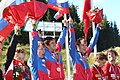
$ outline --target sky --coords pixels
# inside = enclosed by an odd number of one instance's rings
[[[114,22],[115,21],[116,21],[117,27],[119,30],[119,34],[120,32],[120,8],[119,10],[120,6],[120,0],[91,0],[92,2],[93,7],[97,7],[101,9],[102,7],[103,9],[103,15],[104,13],[107,17],[107,20],[110,21]],[[77,10],[78,12],[78,16],[79,14],[80,19],[82,19],[82,13],[84,4],[84,0],[69,0],[69,3],[72,4],[77,5],[79,9]]]

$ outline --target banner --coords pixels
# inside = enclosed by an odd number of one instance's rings
[[[37,24],[37,29],[40,30],[41,28],[41,31],[45,31],[56,32],[61,32],[62,30],[62,23],[58,22],[47,22],[39,21]],[[28,19],[30,20],[27,20],[26,25],[25,23],[24,31],[30,32],[30,30],[31,32],[33,27],[32,26],[32,19]]]

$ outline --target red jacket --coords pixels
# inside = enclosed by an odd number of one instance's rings
[[[13,59],[12,63],[10,65],[8,69],[7,72],[5,72],[4,77],[5,80],[15,80],[14,74],[16,74],[17,78],[20,80],[24,79],[24,78],[28,80],[31,80],[31,74],[30,74],[29,68],[23,63],[21,61],[18,61],[19,60]],[[16,74],[17,73],[17,74]]]
[[[62,59],[62,55],[58,53],[57,54],[56,53],[52,53],[50,51],[47,47],[45,50],[46,65],[46,66],[48,70],[48,75],[50,80],[64,80],[65,76],[64,71]],[[62,47],[65,42],[65,39],[67,28],[64,28],[62,31],[60,36],[57,42],[56,47],[56,51],[61,51]],[[58,56],[56,57],[55,58],[55,54]]]
[[[104,77],[104,73],[102,69],[101,68],[94,65],[90,68],[92,75],[92,80],[102,80]]]
[[[46,59],[46,66],[48,70],[49,79],[52,80],[64,80],[65,76],[64,74],[64,70],[62,61],[62,57],[59,53],[60,57],[60,62],[57,63],[57,61],[52,55],[48,49],[46,49],[46,56],[50,57]]]
[[[103,69],[104,71],[105,76],[108,76],[108,80],[116,80],[114,79],[119,80],[120,80],[119,77],[119,70],[117,66],[109,63],[108,61],[107,63]]]

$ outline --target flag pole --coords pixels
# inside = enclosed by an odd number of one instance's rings
[[[68,31],[67,29],[66,37],[65,38],[65,42],[66,52],[66,56],[67,60],[66,58],[67,66],[67,73],[68,79],[66,80],[70,80],[70,67],[69,54],[69,48],[68,44],[69,46],[68,41]],[[64,19],[67,20],[67,16],[68,15],[64,14]]]
[[[94,59],[96,57],[97,51],[97,43],[94,47]],[[93,21],[92,24],[93,36],[95,33],[95,23]],[[93,0],[91,0],[91,9],[95,8],[94,7],[93,4]]]

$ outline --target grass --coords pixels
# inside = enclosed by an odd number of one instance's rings
[[[6,56],[6,54],[8,46],[3,46],[3,51],[1,56],[0,54],[0,65],[2,69],[2,66],[5,60]],[[66,77],[67,75],[67,68],[66,55],[66,51],[64,48],[61,52],[61,53],[63,57],[63,61],[65,73]],[[29,45],[24,45],[26,46],[21,45],[23,46],[17,45],[20,47],[24,48],[26,51],[26,56],[25,60],[27,61],[29,57],[30,52],[29,51]],[[88,57],[88,62],[90,65],[91,66],[94,62],[94,55],[92,52],[89,58]],[[117,47],[113,49],[116,50],[119,54],[120,55],[120,51],[120,47]],[[120,63],[120,56],[119,56],[118,55],[116,62],[119,63]],[[72,65],[70,65],[71,75],[71,77],[73,72],[72,71]],[[106,51],[101,51],[104,53],[106,53]]]

